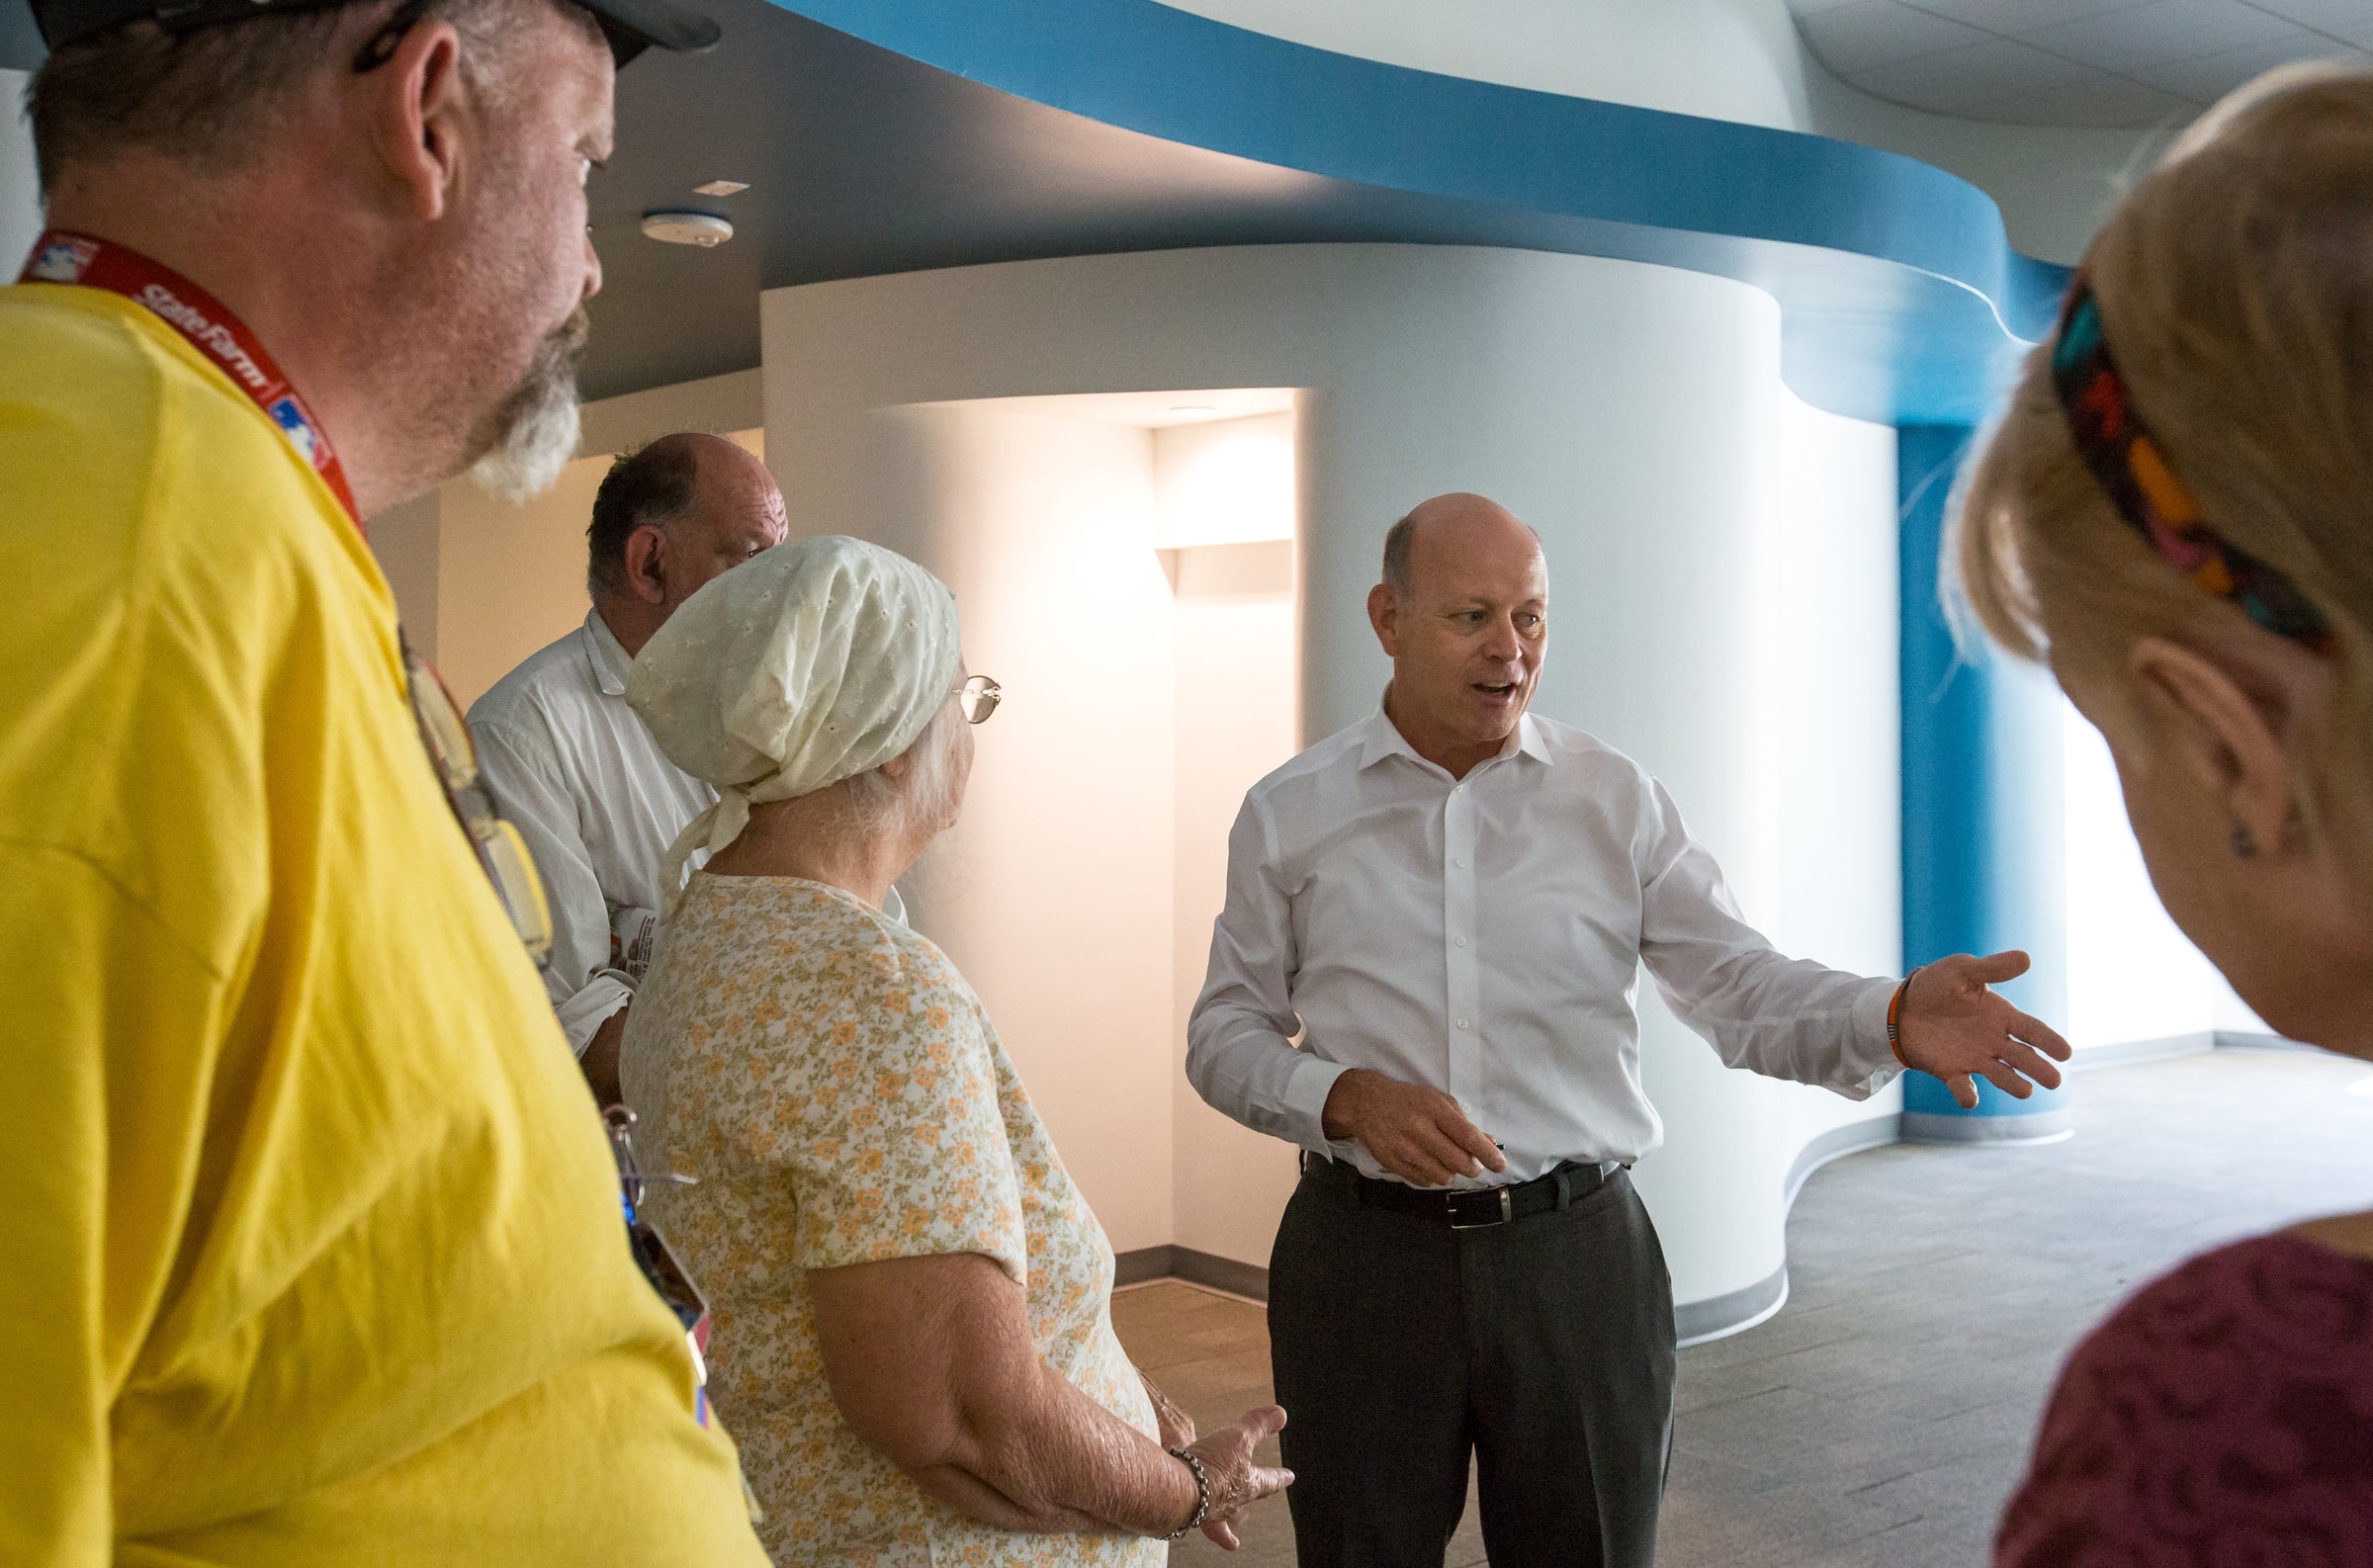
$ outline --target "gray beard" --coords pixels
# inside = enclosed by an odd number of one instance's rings
[[[480,488],[508,503],[521,503],[549,490],[576,451],[579,438],[579,411],[574,370],[587,336],[588,319],[582,306],[540,344],[527,375],[499,412],[495,441],[470,468],[469,477]]]

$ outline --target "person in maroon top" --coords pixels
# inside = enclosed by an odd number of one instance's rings
[[[2272,1027],[2335,1051],[2373,1058],[2373,75],[2312,66],[2261,79],[2213,110],[2119,207],[2089,250],[2053,341],[2036,351],[1970,479],[1949,553],[1979,622],[2012,652],[2043,660],[2110,744],[2153,882],[2171,915]],[[2146,1286],[2075,1350],[2050,1402],[2028,1474],[2010,1502],[1996,1543],[1997,1568],[2373,1568],[2373,1213],[2316,1220],[2203,1255]]]

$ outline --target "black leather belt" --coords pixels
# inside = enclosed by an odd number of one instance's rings
[[[1304,1151],[1300,1161],[1305,1177],[1329,1180],[1352,1192],[1362,1205],[1421,1217],[1456,1230],[1490,1228],[1540,1213],[1565,1208],[1602,1186],[1622,1166],[1617,1162],[1592,1163],[1566,1162],[1544,1176],[1526,1182],[1468,1190],[1420,1189],[1398,1181],[1368,1177],[1350,1165]]]

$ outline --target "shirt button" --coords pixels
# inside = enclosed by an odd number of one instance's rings
[[[1461,869],[1465,869],[1468,863],[1465,857],[1456,857],[1453,862],[1455,868]]]
[[[1465,949],[1468,945],[1468,939],[1462,936],[1455,938],[1455,944],[1458,948]]]
[[[1468,1030],[1470,1027],[1470,1021],[1463,1017],[1456,1020],[1456,1027],[1461,1030]]]

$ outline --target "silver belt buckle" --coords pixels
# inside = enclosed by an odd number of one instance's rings
[[[1454,1198],[1450,1207],[1450,1228],[1455,1231],[1488,1228],[1511,1222],[1514,1218],[1511,1185],[1504,1184],[1493,1189],[1497,1193],[1499,1213],[1496,1217],[1472,1221],[1460,1221]],[[1458,1194],[1462,1197],[1469,1194]]]

